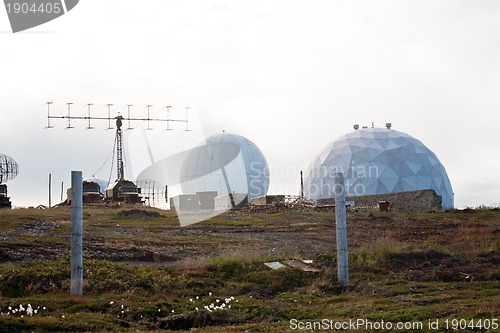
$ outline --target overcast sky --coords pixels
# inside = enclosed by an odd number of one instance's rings
[[[184,117],[184,106],[190,106],[198,113],[201,126],[199,137],[223,131],[238,133],[253,141],[264,152],[271,169],[271,193],[286,189],[291,194],[299,194],[299,177],[295,170],[305,169],[319,151],[333,139],[352,130],[352,124],[383,126],[385,122],[392,122],[393,128],[416,137],[436,153],[448,172],[455,194],[455,204],[459,207],[500,203],[499,137],[500,111],[500,1],[488,1],[351,1],[320,0],[156,1],[82,0],[72,11],[55,20],[24,32],[12,34],[5,10],[0,8],[0,98],[2,111],[0,135],[0,152],[9,155],[20,164],[20,175],[8,183],[14,206],[47,204],[48,173],[53,177],[53,203],[59,200],[61,183],[69,184],[70,170],[82,170],[89,177],[102,165],[112,151],[114,132],[105,130],[107,123],[95,123],[96,130],[88,131],[84,122],[75,122],[75,129],[65,130],[65,121],[54,121],[54,129],[46,131],[46,101],[53,101],[52,114],[66,114],[65,102],[74,102],[72,113],[86,115],[86,103],[94,103],[94,114],[106,115],[105,103],[114,103],[113,113],[126,111],[125,104],[133,104],[136,115],[145,114],[147,104],[155,105],[154,112],[164,112],[163,106],[173,105],[173,116]],[[164,146],[179,146],[183,136],[163,133]],[[111,168],[109,164],[97,176],[107,179]],[[130,169],[126,167],[126,176],[132,177]],[[272,172],[289,167],[287,172]]]

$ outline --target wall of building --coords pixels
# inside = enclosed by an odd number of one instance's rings
[[[226,194],[215,197],[214,201],[215,207],[215,211],[224,211],[228,210],[232,208],[231,198],[229,194]],[[248,195],[246,194],[238,193],[234,193],[232,194],[233,200],[236,206],[235,208],[239,208],[243,207],[247,204],[248,200]]]
[[[355,201],[355,208],[378,208],[379,201],[387,201],[391,204],[390,209],[396,211],[416,211],[418,210],[441,209],[442,197],[437,195],[435,191],[431,189],[423,190],[403,192],[371,195],[346,197],[346,201]],[[335,204],[335,198],[330,198],[326,199],[318,199],[318,205],[330,205]]]

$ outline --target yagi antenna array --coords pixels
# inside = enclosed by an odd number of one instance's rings
[[[87,115],[83,116],[76,116],[71,114],[73,103],[70,102],[66,103],[67,107],[67,115],[60,116],[52,115],[51,112],[51,106],[54,102],[46,102],[47,106],[47,128],[52,128],[51,119],[66,119],[68,122],[66,129],[74,128],[71,122],[73,120],[88,120],[88,124],[87,129],[94,129],[91,122],[93,120],[108,120],[108,129],[112,129],[111,121],[119,118],[123,121],[127,121],[128,125],[127,129],[132,129],[131,124],[132,121],[140,121],[147,122],[147,129],[152,130],[150,123],[153,122],[166,122],[166,130],[172,130],[170,123],[186,123],[185,131],[189,131],[188,118],[190,107],[186,107],[185,119],[174,119],[170,118],[170,113],[172,106],[166,106],[166,118],[151,118],[151,109],[154,105],[147,105],[147,118],[134,118],[130,116],[132,104],[127,104],[127,118],[119,115],[114,117],[111,116],[111,108],[114,104],[106,104],[107,108],[107,117],[97,116],[91,116],[93,103],[87,103]]]
[[[50,114],[50,106],[54,103],[50,102],[47,102],[47,128],[53,128],[50,122],[51,119],[67,119],[68,123],[67,128],[74,128],[71,124],[71,120],[88,120],[88,124],[87,129],[93,129],[91,121],[94,120],[108,120],[108,129],[112,129],[111,124],[111,120],[116,120],[116,134],[115,138],[117,162],[117,179],[120,180],[124,179],[123,147],[123,135],[122,131],[123,121],[128,121],[128,129],[132,129],[131,125],[131,121],[146,121],[148,130],[152,129],[150,125],[151,122],[166,122],[167,126],[166,130],[170,130],[170,123],[175,122],[186,123],[185,131],[189,131],[188,120],[189,107],[186,107],[186,119],[170,119],[170,110],[171,106],[166,106],[167,114],[167,118],[151,118],[150,109],[154,106],[150,105],[147,105],[147,118],[132,118],[130,115],[130,109],[133,104],[127,104],[128,117],[124,117],[119,114],[115,117],[111,117],[111,107],[114,104],[106,104],[108,113],[108,117],[96,117],[91,115],[91,111],[92,103],[87,103],[87,116],[77,116],[71,115],[71,105],[74,103],[67,103],[67,116],[55,116]]]

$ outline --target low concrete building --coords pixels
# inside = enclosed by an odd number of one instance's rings
[[[214,203],[215,205],[215,211],[225,211],[234,208],[238,208],[243,207],[247,204],[248,200],[248,196],[247,194],[239,193],[233,193],[231,194],[226,194],[215,197]],[[231,207],[233,206],[232,200],[234,203],[235,207]]]
[[[204,210],[214,210],[215,208],[215,198],[218,194],[217,191],[206,191],[202,192],[197,192],[196,194],[198,197],[200,204],[200,208]]]
[[[173,210],[187,212],[197,212],[199,211],[201,207],[198,195],[194,194],[190,195],[180,195],[173,197],[170,198],[170,209]]]
[[[399,211],[413,211],[435,209],[442,210],[442,196],[437,195],[435,191],[431,189],[422,190],[402,192],[383,194],[379,194],[363,196],[356,196],[346,197],[346,201],[354,201],[354,206],[357,208],[379,208],[379,202],[387,201],[389,204],[390,210]],[[320,199],[317,201],[319,205],[331,205],[335,204],[335,198],[328,198],[326,199]]]
[[[269,205],[278,202],[283,202],[286,196],[282,195],[263,195],[265,196],[261,196],[254,198],[251,199],[251,204],[254,205]]]

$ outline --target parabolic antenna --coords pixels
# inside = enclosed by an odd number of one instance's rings
[[[19,171],[19,167],[16,161],[10,157],[6,155],[2,154],[0,154],[0,184],[9,181],[7,180],[11,180],[16,177]]]

